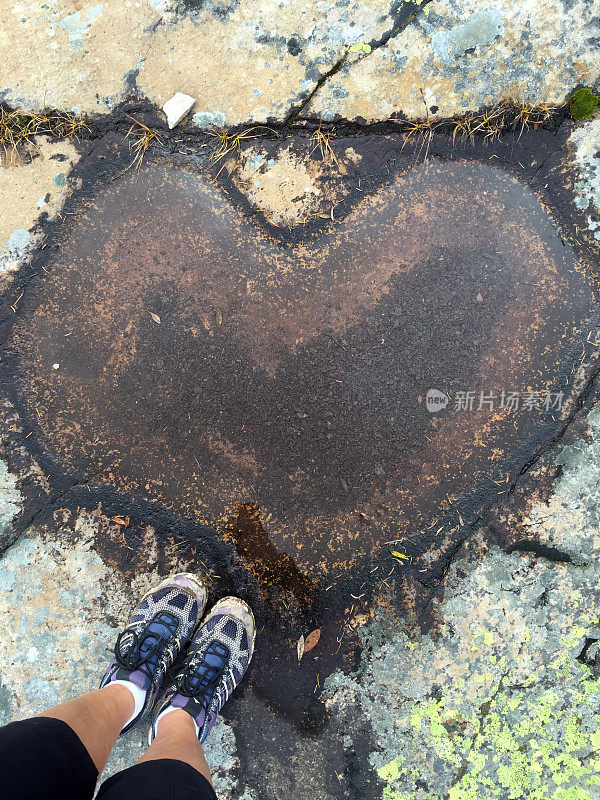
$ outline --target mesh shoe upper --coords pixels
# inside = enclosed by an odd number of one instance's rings
[[[236,598],[226,598],[218,602],[192,640],[185,662],[169,686],[156,714],[152,734],[155,735],[159,715],[169,707],[185,709],[195,720],[200,741],[204,741],[211,729],[220,710],[245,673],[253,653],[255,631],[252,613],[246,604]]]
[[[145,704],[137,717],[129,722],[122,732],[128,730],[140,720],[155,701],[162,688],[168,670],[181,650],[188,643],[203,612],[206,594],[204,588],[190,576],[177,575],[168,579],[146,595],[135,610],[128,625],[118,636],[112,660],[100,684],[101,688],[116,680],[126,680],[134,683],[146,692]]]

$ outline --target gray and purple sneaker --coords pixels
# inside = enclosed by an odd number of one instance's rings
[[[166,579],[145,595],[132,614],[129,624],[118,636],[114,650],[114,656],[100,684],[100,689],[116,681],[127,681],[139,687],[145,695],[142,705],[137,714],[126,724],[121,733],[125,733],[132,728],[148,713],[163,689],[166,676],[177,656],[188,644],[204,611],[207,595],[205,587],[195,576],[185,573],[180,573]]]
[[[150,743],[156,735],[158,721],[162,715],[176,709],[184,709],[194,720],[199,740],[203,743],[212,728],[219,712],[243,676],[253,655],[255,636],[255,621],[250,607],[243,601],[234,597],[226,597],[216,603],[194,636],[188,650],[188,655],[155,710],[149,738]]]

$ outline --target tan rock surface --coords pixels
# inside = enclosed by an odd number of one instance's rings
[[[37,137],[35,146],[31,146],[29,155],[22,158],[13,152],[4,155],[0,162],[0,278],[18,267],[22,255],[35,243],[36,237],[31,232],[41,214],[47,213],[51,218],[62,205],[69,191],[67,176],[79,157],[72,142],[65,140],[57,142],[44,137]]]
[[[232,179],[254,207],[265,214],[266,220],[277,226],[294,225],[307,222],[314,217],[330,217],[334,212],[335,205],[347,191],[339,179],[346,171],[345,162],[352,160],[356,153],[335,154],[331,151],[320,155],[318,143],[311,139],[301,153],[293,149],[292,145],[282,146],[269,153],[261,146],[251,146],[242,151],[239,161],[232,166]]]
[[[348,119],[381,120],[400,112],[409,117],[425,117],[424,97],[432,115],[441,118],[453,116],[510,98],[545,104],[561,103],[576,85],[592,83],[600,74],[600,54],[596,39],[600,32],[597,2],[578,0],[572,3],[501,0],[485,5],[476,0],[432,0],[406,29],[384,46],[347,64],[322,87],[306,111],[328,120],[337,115]]]
[[[299,0],[246,5],[208,5],[199,11],[180,13],[173,10],[176,4],[127,0],[123,3],[87,4],[65,0],[42,4],[23,0],[8,11],[8,22],[0,31],[0,47],[5,56],[0,72],[0,96],[13,106],[79,109],[87,113],[108,111],[128,93],[139,91],[161,106],[177,90],[198,98],[196,109],[199,124],[233,124],[254,120],[283,119],[294,105],[312,90],[321,76],[356,42],[381,37],[392,25],[389,0],[363,0],[359,3],[309,7]]]

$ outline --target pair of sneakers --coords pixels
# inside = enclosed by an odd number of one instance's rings
[[[181,573],[168,578],[145,595],[134,611],[128,625],[118,636],[112,660],[100,684],[100,688],[116,683],[124,684],[131,690],[135,700],[135,712],[120,733],[131,731],[148,713],[153,712],[149,741],[155,737],[159,719],[165,714],[177,709],[183,709],[193,717],[200,742],[204,741],[213,726],[220,710],[245,673],[253,654],[255,635],[254,617],[248,605],[237,597],[227,597],[218,601],[203,620],[207,596],[206,588],[191,574]],[[187,648],[187,654],[183,660],[179,658]]]

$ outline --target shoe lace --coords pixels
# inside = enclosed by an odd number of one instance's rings
[[[119,634],[115,647],[115,659],[120,667],[129,671],[140,670],[152,681],[153,675],[153,666],[150,660],[157,655],[161,655],[173,640],[178,630],[180,622],[178,618],[172,614],[163,611],[158,613],[138,631],[134,632],[126,629]],[[149,629],[152,624],[161,627],[159,631]]]
[[[178,692],[184,696],[194,698],[206,709],[214,693],[218,688],[224,675],[229,671],[230,649],[220,641],[212,640],[204,652],[194,651],[188,654],[178,682]],[[220,666],[216,666],[207,659],[211,656],[221,661]]]

